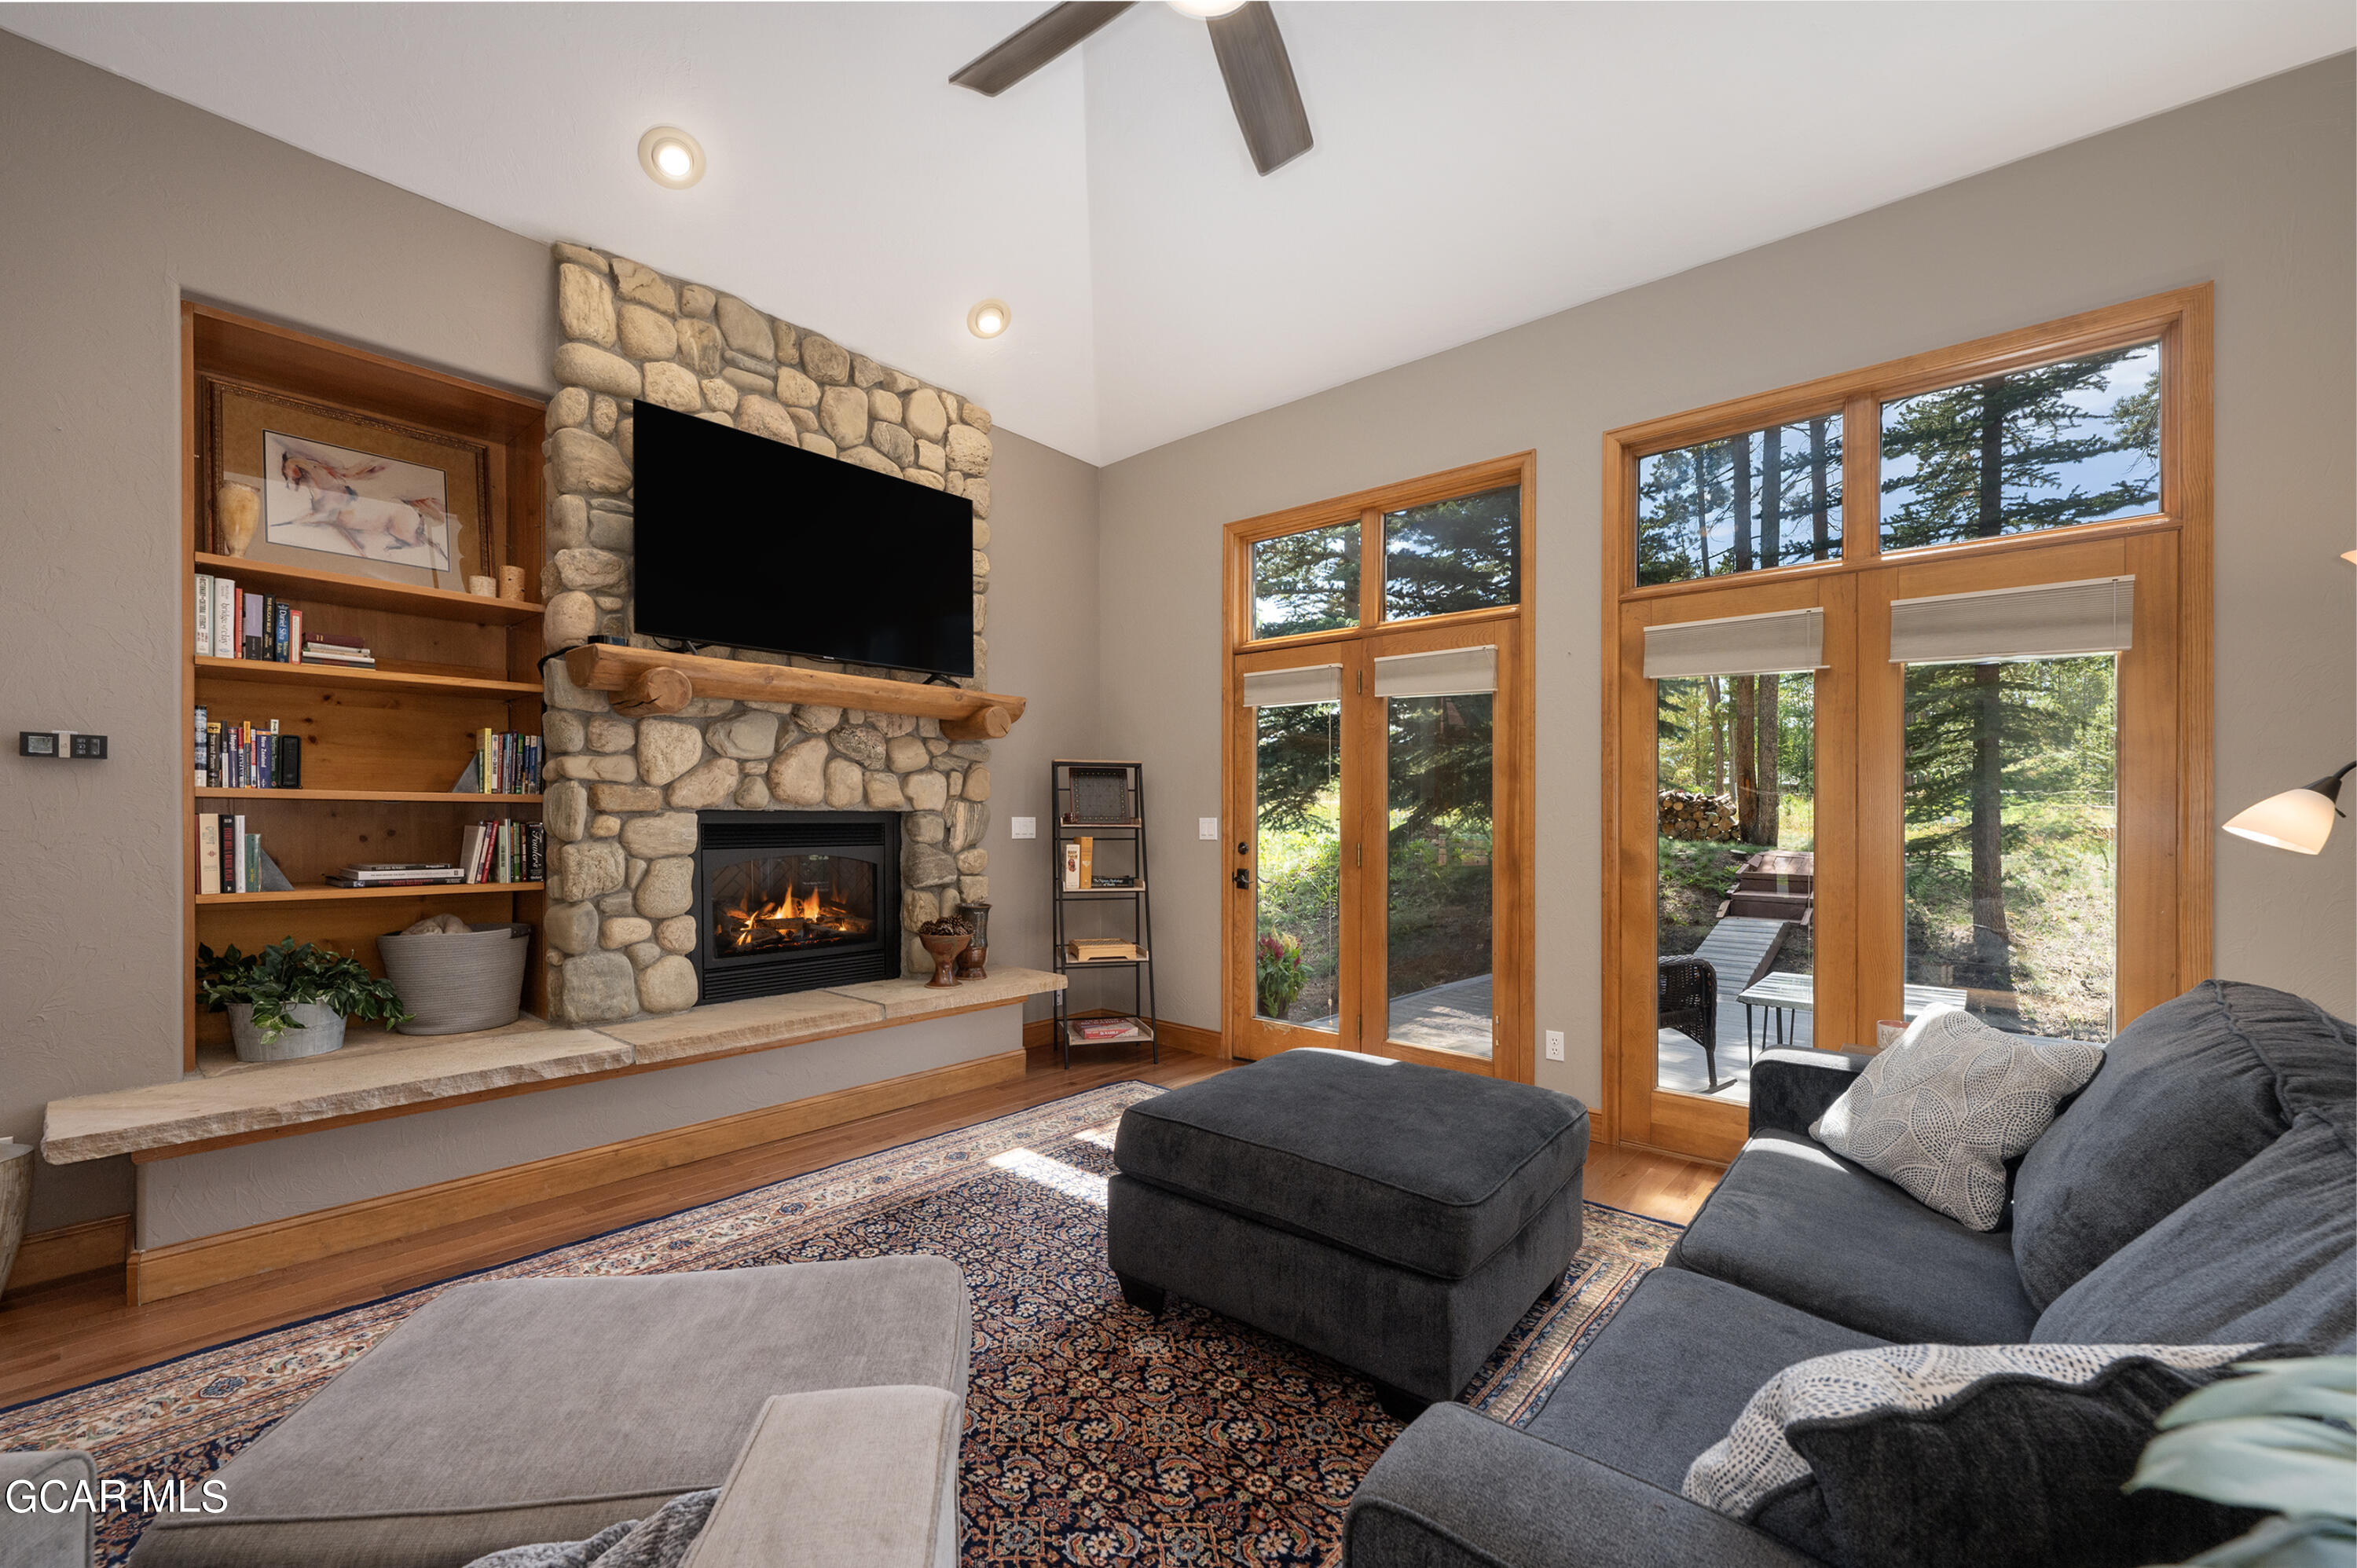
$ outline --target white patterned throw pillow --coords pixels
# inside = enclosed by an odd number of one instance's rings
[[[1749,1401],[1728,1434],[1695,1460],[1681,1488],[1688,1499],[1749,1523],[1776,1498],[1813,1478],[1811,1466],[1791,1441],[1795,1428],[1939,1412],[1996,1380],[2052,1385],[2060,1389],[2084,1389],[2126,1364],[2144,1362],[2182,1372],[2213,1372],[2252,1354],[2259,1346],[2100,1346],[2036,1344],[2010,1346],[1896,1345],[1836,1353],[1797,1363],[1772,1377]]]
[[[1977,1230],[1992,1230],[2003,1217],[2007,1195],[2007,1162],[2024,1154],[2052,1122],[2058,1104],[2088,1082],[2104,1060],[2101,1046],[2004,1034],[1958,1008],[1935,1008],[1920,1016],[1900,1039],[1875,1058],[1809,1131],[1821,1144],[1891,1180],[1921,1203]]]

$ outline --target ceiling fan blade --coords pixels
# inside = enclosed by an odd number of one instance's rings
[[[1312,147],[1313,140],[1305,108],[1275,18],[1266,0],[1251,0],[1238,10],[1208,22],[1216,54],[1237,119],[1260,175],[1266,176]]]
[[[1062,55],[1128,9],[1135,0],[1068,0],[1052,7],[951,76],[950,81],[993,98]]]

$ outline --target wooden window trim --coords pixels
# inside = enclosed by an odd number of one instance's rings
[[[1501,718],[1507,732],[1495,753],[1492,869],[1494,1038],[1491,1074],[1532,1082],[1534,1071],[1535,608],[1537,507],[1535,452],[1526,451],[1228,523],[1223,532],[1221,761],[1224,835],[1221,866],[1221,996],[1223,1049],[1232,1056],[1251,1005],[1235,969],[1248,908],[1231,886],[1234,868],[1252,864],[1232,851],[1251,815],[1250,780],[1240,773],[1240,679],[1250,669],[1286,667],[1304,653],[1330,649],[1350,683],[1381,645],[1448,641],[1450,635],[1493,625],[1501,629]],[[1421,618],[1382,619],[1382,517],[1386,512],[1510,486],[1521,489],[1518,562],[1519,603]],[[1251,639],[1251,545],[1263,540],[1354,521],[1362,526],[1360,626],[1272,639]],[[1364,976],[1368,935],[1357,928],[1359,868],[1344,858],[1342,945],[1360,957],[1351,972]],[[1346,1033],[1330,1043],[1465,1070],[1468,1059],[1372,1039],[1361,1044]],[[1344,994],[1345,1018],[1363,1011],[1363,998]],[[1380,809],[1381,793],[1370,806],[1361,785],[1362,811]]]
[[[2176,607],[2173,620],[2137,627],[2152,683],[2162,686],[2175,725],[2157,735],[2150,714],[2120,713],[2124,797],[2129,787],[2128,746],[2173,749],[2175,767],[2164,781],[2143,768],[2154,791],[2174,797],[2143,814],[2138,834],[2144,864],[2170,873],[2165,921],[2151,920],[2152,891],[2121,869],[2119,943],[2149,942],[2166,954],[2138,953],[2140,992],[2206,977],[2212,964],[2213,287],[2206,283],[1625,426],[1602,436],[1601,832],[1603,1085],[1614,1129],[1646,1123],[1628,1109],[1652,1080],[1633,1081],[1624,1067],[1623,1024],[1638,994],[1628,955],[1652,951],[1652,908],[1629,907],[1629,873],[1623,844],[1631,812],[1650,812],[1652,757],[1623,755],[1623,693],[1631,657],[1641,659],[1642,625],[1749,610],[1847,601],[1856,639],[1842,664],[1857,677],[1827,694],[1858,739],[1851,780],[1828,789],[1826,736],[1819,734],[1819,813],[1829,821],[1827,800],[1850,799],[1861,825],[1897,810],[1889,749],[1900,739],[1889,707],[1901,683],[1885,662],[1867,656],[1886,639],[1895,582],[1940,590],[2079,557],[2117,557],[2124,569],[2169,578]],[[1977,378],[2152,339],[2162,344],[2162,510],[2137,517],[1882,553],[1878,461],[1881,403]],[[1843,559],[1638,586],[1633,536],[1640,457],[1837,410],[1844,413]],[[1689,1149],[1721,1145],[1741,1117],[1733,1108],[1656,1095],[1655,1131]],[[1835,854],[1854,856],[1855,885],[1864,891],[1900,876],[1902,834],[1863,831]],[[1861,897],[1851,950],[1860,965],[1893,963],[1896,933],[1870,930],[1871,899]],[[1819,910],[1821,951],[1852,940],[1825,931]],[[2129,1019],[2123,960],[2121,1024]]]

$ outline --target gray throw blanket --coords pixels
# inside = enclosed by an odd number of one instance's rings
[[[716,1488],[681,1495],[645,1520],[619,1521],[582,1541],[528,1544],[499,1551],[474,1560],[467,1568],[678,1568],[705,1524],[719,1494]]]

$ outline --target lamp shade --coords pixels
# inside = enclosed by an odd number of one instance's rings
[[[2280,792],[2249,807],[2224,824],[2225,831],[2259,843],[2307,854],[2319,854],[2328,841],[2338,813],[2336,801],[2341,780],[2356,763],[2303,788]]]

